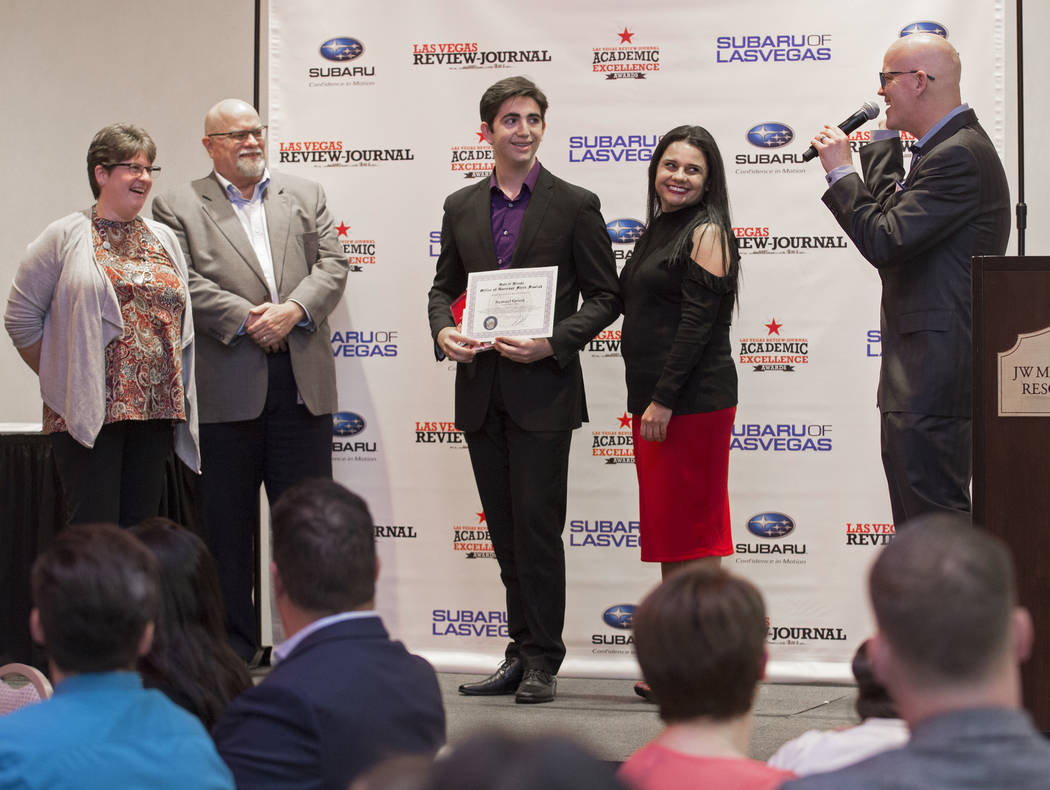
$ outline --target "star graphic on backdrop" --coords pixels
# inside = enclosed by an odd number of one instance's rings
[[[630,33],[626,25],[623,32],[617,34],[620,38],[620,43],[633,43],[632,40],[634,33]]]
[[[479,524],[481,523],[485,523],[485,520],[486,521],[484,512],[477,512],[476,515],[477,515],[479,520]]]
[[[630,242],[638,239],[644,230],[644,227],[635,227],[626,223],[621,220],[615,220],[609,224],[608,228],[616,237],[616,242]]]
[[[343,236],[347,235],[349,228],[345,223],[341,221],[340,225],[336,227],[337,232],[338,236]]]
[[[476,133],[478,136],[478,140],[479,142],[483,142],[485,141],[485,137],[483,132],[481,131],[477,131]]]
[[[774,318],[772,318],[770,323],[764,325],[768,330],[768,335],[772,335],[775,334],[780,335],[779,329],[784,325],[781,323],[777,323],[774,316]]]
[[[622,417],[618,418],[621,428],[630,428],[632,424],[632,417],[625,412]]]

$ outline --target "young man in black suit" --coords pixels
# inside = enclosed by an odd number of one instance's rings
[[[1004,254],[1010,231],[1009,193],[1005,172],[994,147],[969,106],[961,103],[959,54],[944,37],[923,33],[900,38],[885,52],[878,93],[886,102],[885,130],[873,132],[872,142],[861,150],[864,180],[853,169],[849,142],[844,132],[828,124],[813,140],[830,183],[823,200],[864,257],[878,269],[883,285],[881,309],[882,354],[878,401],[882,417],[882,453],[894,520],[899,525],[927,511],[970,512],[972,376],[970,274],[971,256]],[[902,143],[896,130],[903,130],[916,137],[909,174],[904,172]]]
[[[440,254],[429,299],[430,329],[440,352],[456,362],[455,423],[465,433],[477,485],[506,592],[510,644],[497,673],[478,683],[464,684],[459,691],[467,695],[515,694],[518,703],[549,702],[555,698],[556,676],[566,650],[561,636],[565,603],[565,567],[562,534],[566,513],[567,477],[571,432],[588,418],[578,351],[619,314],[621,307],[613,253],[596,195],[557,178],[538,163],[537,151],[545,130],[546,97],[534,83],[520,76],[498,81],[485,92],[480,103],[481,133],[492,146],[496,165],[490,178],[451,194],[445,201]],[[457,327],[450,306],[465,290],[468,274],[500,268],[558,267],[553,334],[548,338],[497,338],[493,348],[484,351]]]

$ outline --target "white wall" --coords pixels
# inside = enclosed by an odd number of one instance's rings
[[[52,220],[93,203],[84,160],[93,133],[110,122],[127,121],[144,127],[158,144],[157,164],[163,167],[154,189],[205,175],[211,165],[200,144],[204,112],[217,101],[230,95],[252,99],[254,8],[253,0],[182,0],[169,3],[158,0],[98,0],[86,4],[63,0],[0,0],[0,90],[4,111],[0,120],[0,172],[5,176],[0,225],[0,297],[4,304],[23,249]],[[41,407],[36,377],[20,359],[5,335],[0,338],[0,422],[40,421]]]
[[[189,0],[165,4],[155,0],[99,0],[93,3],[75,3],[68,0],[0,0],[0,89],[5,111],[0,119],[0,171],[6,176],[0,234],[0,296],[4,301],[23,249],[51,220],[91,204],[85,166],[86,150],[92,134],[105,124],[123,119],[146,127],[158,144],[158,163],[165,168],[155,188],[200,176],[209,166],[199,142],[204,111],[216,101],[231,95],[250,100],[253,82],[253,0]],[[1050,180],[1043,177],[1045,152],[1040,129],[1050,127],[1050,107],[1045,86],[1050,75],[1050,49],[1041,40],[1050,27],[1050,3],[1028,1],[1025,8],[1027,204],[1030,210],[1026,252],[1030,255],[1050,255]],[[40,420],[40,404],[35,377],[21,361],[7,339],[0,337],[0,422]],[[1008,163],[1013,199],[1016,203],[1016,138],[1015,65],[1008,58],[1006,94]],[[1014,3],[1007,1],[1007,56],[1015,52]],[[840,106],[829,99],[832,116]],[[1008,252],[1016,253],[1016,233]],[[887,42],[872,42],[880,52]]]

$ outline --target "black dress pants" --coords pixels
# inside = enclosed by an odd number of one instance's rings
[[[165,464],[173,446],[173,424],[171,420],[124,420],[102,425],[92,448],[84,447],[66,432],[50,433],[52,448],[70,515],[69,524],[109,523],[127,527],[135,525],[148,517],[157,516],[165,484]]]
[[[497,377],[483,427],[466,435],[471,462],[505,591],[510,642],[506,650],[506,658],[521,657],[526,667],[556,673],[566,653],[562,635],[565,605],[565,560],[562,536],[566,515],[567,478],[571,431],[526,431],[516,424],[505,409]]]
[[[262,414],[253,420],[200,424],[202,467],[201,485],[207,542],[217,564],[226,610],[227,631],[234,650],[247,661],[253,657],[261,642],[259,617],[255,599],[260,515],[259,490],[263,483],[271,506],[287,488],[306,478],[332,477],[332,419],[330,414],[314,415],[299,401],[288,352],[268,355],[269,374],[266,400]]]
[[[883,465],[887,480],[894,522],[897,529],[923,513],[942,512],[969,514],[971,510],[970,483],[972,472],[972,428],[970,419],[901,412],[888,412],[881,415],[881,440]]]

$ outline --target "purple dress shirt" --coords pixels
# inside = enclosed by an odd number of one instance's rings
[[[504,269],[510,266],[526,209],[538,178],[540,165],[538,159],[529,172],[518,195],[512,199],[507,198],[499,187],[494,170],[490,178],[491,226],[498,267]]]

